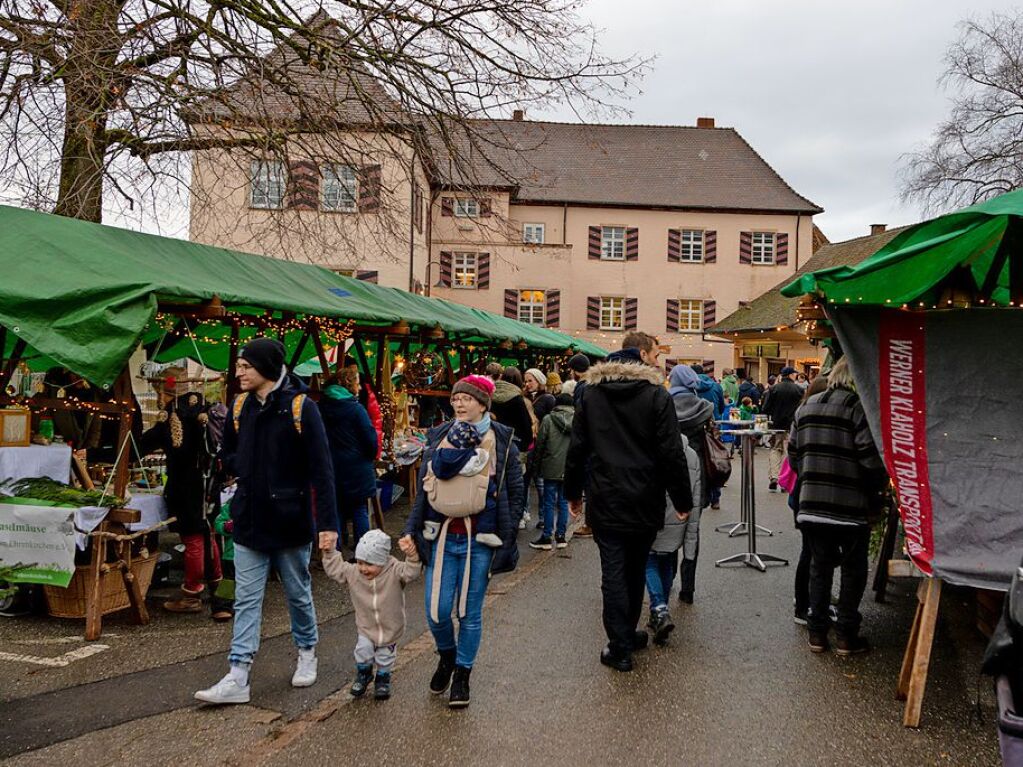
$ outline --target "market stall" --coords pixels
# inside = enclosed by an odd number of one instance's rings
[[[985,589],[1006,589],[1023,552],[1023,519],[1016,504],[1023,491],[1023,444],[1016,433],[1021,408],[1012,383],[1023,375],[1023,358],[1017,353],[1023,339],[1023,192],[1015,192],[906,229],[871,257],[854,267],[838,267],[804,275],[781,291],[788,296],[808,295],[813,302],[801,309],[816,331],[826,336],[829,324],[850,364],[877,446],[885,460],[899,503],[907,553],[915,569],[926,578],[920,592],[921,600],[899,687],[900,695],[909,697],[906,724],[917,724],[942,581]]]

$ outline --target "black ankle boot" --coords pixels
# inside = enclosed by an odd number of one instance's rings
[[[438,651],[440,657],[437,668],[430,682],[430,693],[440,695],[447,691],[453,673],[455,669],[456,649]]]
[[[454,708],[459,708],[468,707],[470,700],[470,693],[469,680],[472,669],[459,666],[455,666],[449,701],[449,707]]]
[[[386,700],[390,698],[391,694],[391,676],[390,672],[378,672],[375,679],[374,692],[374,698],[377,700]]]
[[[357,676],[350,689],[350,694],[357,698],[363,696],[366,692],[370,683],[373,679],[373,668],[372,664],[357,664]]]

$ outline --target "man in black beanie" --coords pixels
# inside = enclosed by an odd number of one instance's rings
[[[221,457],[227,474],[236,478],[238,487],[230,505],[235,549],[235,613],[228,674],[213,687],[195,693],[196,700],[214,704],[247,703],[250,699],[249,671],[259,646],[264,591],[271,566],[280,574],[290,614],[293,639],[299,651],[292,686],[307,687],[316,682],[318,632],[308,567],[314,538],[321,550],[332,550],[336,545],[338,526],[333,468],[324,427],[317,405],[306,395],[308,388],[285,368],[285,349],[277,339],[257,338],[248,342],[240,351],[235,373],[242,391],[234,400],[225,428]]]

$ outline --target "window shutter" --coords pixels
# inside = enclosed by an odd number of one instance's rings
[[[378,279],[379,271],[356,271],[355,276],[356,279],[374,284],[378,284]]]
[[[679,299],[667,299],[666,326],[666,331],[670,333],[675,333],[679,332],[679,319],[680,303]]]
[[[775,265],[787,265],[788,261],[788,247],[789,235],[786,233],[777,233],[775,236]]]
[[[454,197],[441,197],[441,215],[445,217],[452,217],[454,214]]]
[[[513,319],[518,319],[519,291],[514,289],[505,289],[504,294],[504,316]]]
[[[591,296],[587,298],[587,330],[598,330],[600,327],[600,310],[601,302],[599,297]]]
[[[479,198],[478,203],[479,213],[481,217],[488,217],[492,215],[492,203],[491,198],[487,197],[485,198]]]
[[[626,229],[625,256],[626,261],[634,261],[638,260],[639,254],[639,229],[631,227]]]
[[[702,362],[702,366],[706,375],[710,376],[714,375],[715,368],[715,364],[714,360],[705,360]]]
[[[440,274],[436,286],[450,288],[452,284],[453,258],[452,252],[448,251],[440,251]]]
[[[560,326],[560,290],[554,289],[546,291],[545,298],[545,304],[546,326],[556,328]]]
[[[677,366],[678,362],[677,359],[665,359],[664,366],[665,364],[665,374],[669,375],[672,369]]]
[[[717,234],[716,230],[706,230],[704,234],[704,263],[715,263],[717,259]]]
[[[740,233],[740,239],[739,262],[742,264],[752,264],[752,232],[746,231]]]
[[[378,164],[361,167],[359,171],[358,198],[358,209],[360,213],[376,213],[380,211],[381,179],[381,166]]]
[[[477,254],[477,289],[481,290],[485,290],[489,289],[490,285],[491,254],[485,252]]]
[[[588,258],[591,260],[599,260],[601,257],[601,248],[602,242],[601,227],[597,226],[589,226],[588,249]]]
[[[298,210],[318,210],[319,182],[319,173],[317,165],[311,161],[303,160],[289,163],[288,170],[288,190],[286,207]]]
[[[625,298],[624,303],[624,330],[629,331],[633,331],[637,329],[638,323],[638,298]]]
[[[716,300],[705,300],[703,303],[703,329],[705,330],[716,323]]]
[[[677,229],[668,229],[668,243],[667,260],[670,262],[680,262],[680,254],[681,230]]]

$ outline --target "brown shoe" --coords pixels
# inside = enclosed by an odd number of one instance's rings
[[[809,631],[808,642],[811,652],[816,653],[823,653],[829,650],[829,645],[827,632],[821,633]]]
[[[233,617],[233,612],[230,610],[221,608],[213,611],[211,614],[212,619],[216,622],[225,622],[230,621]]]
[[[857,635],[852,637],[837,637],[835,653],[840,656],[848,656],[867,653],[871,651],[871,646],[868,640],[863,637]]]
[[[715,503],[711,504],[711,509],[714,510],[720,510],[720,503]]]
[[[174,613],[197,613],[202,611],[202,602],[200,598],[196,597],[181,597],[181,598],[164,602],[163,606],[165,610]]]
[[[576,528],[573,533],[573,537],[592,537],[593,535],[592,529],[588,525],[584,524]]]

